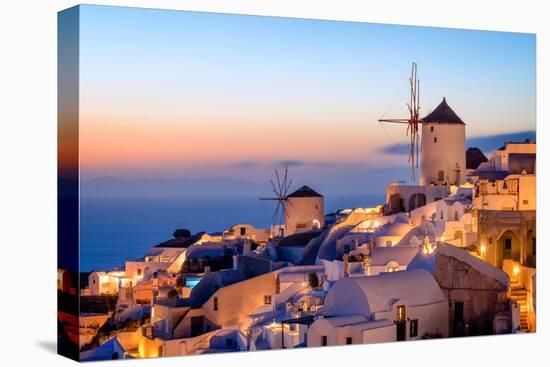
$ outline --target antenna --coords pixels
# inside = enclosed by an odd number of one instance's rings
[[[417,78],[417,64],[413,61],[411,71],[411,76],[409,80],[410,86],[410,96],[407,105],[409,112],[409,118],[393,119],[378,119],[379,122],[397,123],[408,124],[406,135],[410,137],[410,142],[409,161],[411,164],[411,177],[414,182],[416,179],[415,165],[418,169],[419,145],[419,128],[418,126],[421,122],[419,117],[420,103],[420,82]]]
[[[287,215],[287,205],[291,205],[290,204],[287,199],[287,195],[291,185],[292,181],[288,175],[288,169],[287,165],[284,165],[284,173],[279,174],[279,170],[275,169],[275,176],[276,184],[272,178],[270,181],[272,188],[272,192],[274,193],[274,197],[260,197],[259,200],[269,200],[278,201],[272,218],[274,226],[279,225],[285,225],[285,219]]]

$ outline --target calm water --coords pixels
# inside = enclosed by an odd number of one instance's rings
[[[80,257],[81,271],[104,270],[111,270],[117,267],[123,267],[125,260],[135,260],[141,258],[149,248],[172,237],[173,231],[178,228],[188,228],[193,234],[200,231],[215,232],[220,231],[238,223],[250,223],[258,227],[270,227],[275,203],[254,198],[209,199],[205,198],[159,198],[115,199],[89,198],[81,200],[81,234]],[[335,197],[326,197],[325,204],[327,213],[340,208],[342,203],[345,207],[360,206],[370,206],[384,200],[383,195],[366,195],[343,198]]]

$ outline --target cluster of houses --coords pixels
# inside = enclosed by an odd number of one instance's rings
[[[92,317],[98,334],[81,343],[81,360],[156,357],[221,352],[357,344],[491,334],[533,332],[536,328],[536,167],[536,146],[533,141],[507,142],[487,158],[478,148],[465,149],[465,124],[444,101],[422,121],[421,178],[418,185],[394,183],[387,186],[386,202],[374,208],[355,208],[324,214],[324,196],[305,185],[285,198],[283,205],[289,202],[283,224],[263,229],[247,224],[238,224],[219,233],[184,234],[152,248],[142,261],[127,261],[123,270],[91,273],[80,297],[116,296],[116,307],[107,315],[81,315],[81,321]],[[129,326],[109,333],[100,326],[114,321]]]

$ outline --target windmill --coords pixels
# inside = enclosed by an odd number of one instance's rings
[[[397,123],[402,124],[407,124],[407,136],[409,136],[410,140],[409,162],[411,163],[411,177],[414,182],[416,180],[415,167],[418,168],[419,144],[419,125],[421,122],[419,118],[420,102],[420,90],[419,86],[420,82],[417,78],[417,64],[413,61],[411,71],[411,76],[409,80],[410,84],[410,100],[407,104],[409,112],[409,118],[383,119],[378,119],[379,122]]]
[[[288,175],[288,168],[285,164],[284,169],[284,173],[279,174],[279,170],[275,169],[275,175],[276,185],[273,179],[270,180],[273,192],[276,197],[260,197],[259,200],[271,200],[278,201],[273,215],[273,225],[276,226],[285,225],[285,218],[287,215],[287,205],[291,205],[290,204],[287,199],[287,195],[292,182]],[[283,237],[283,231],[281,227],[279,235]]]

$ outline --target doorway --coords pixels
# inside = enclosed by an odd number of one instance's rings
[[[497,241],[497,267],[502,268],[504,260],[520,261],[520,249],[521,247],[519,238],[512,230],[508,230],[503,232]]]

